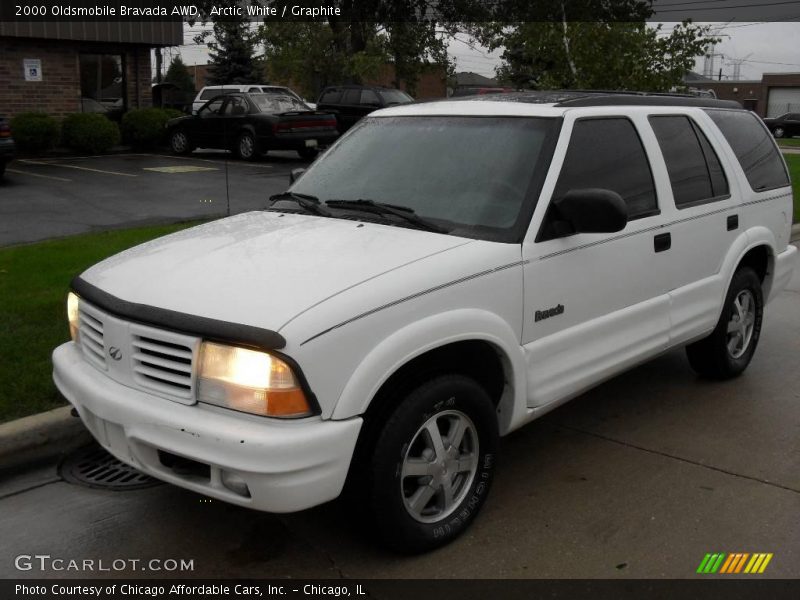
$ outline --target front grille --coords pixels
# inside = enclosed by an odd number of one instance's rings
[[[191,398],[193,393],[192,364],[193,353],[191,347],[178,343],[145,335],[133,335],[131,341],[134,380],[142,387],[164,394],[181,398]]]
[[[83,354],[91,364],[104,371],[111,378],[122,384],[171,400],[187,404],[194,404],[194,361],[199,349],[200,342],[199,338],[128,321],[107,313],[81,299],[79,306],[79,345]]]
[[[104,327],[100,316],[97,312],[93,315],[88,312],[86,307],[82,305],[79,310],[79,331],[80,345],[85,356],[98,367],[106,369],[106,358],[104,338]]]

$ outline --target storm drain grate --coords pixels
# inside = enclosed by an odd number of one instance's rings
[[[59,473],[63,479],[70,483],[81,485],[92,488],[107,489],[121,491],[141,489],[158,485],[162,482],[143,473],[117,459],[100,446],[92,445],[77,450],[66,456],[62,461],[59,468]]]

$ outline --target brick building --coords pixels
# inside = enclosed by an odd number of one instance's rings
[[[53,23],[22,23],[0,22],[0,113],[10,116],[25,111],[42,111],[57,117],[76,112],[122,111],[151,105],[151,48],[182,44],[182,24],[178,22],[135,23],[131,22]]]
[[[746,108],[755,112],[762,117],[772,117],[791,112],[800,112],[800,73],[764,73],[761,80],[716,81],[696,76],[685,82],[695,88],[714,91],[718,99],[733,100],[738,101]]]

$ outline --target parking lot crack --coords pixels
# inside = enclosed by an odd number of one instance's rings
[[[579,433],[622,446],[660,456],[714,471],[738,478],[755,482],[798,494],[800,494],[800,489],[795,488],[764,479],[732,471],[687,458],[648,448],[617,439],[597,433],[566,425],[560,424],[555,424],[558,428]]]
[[[56,483],[63,481],[59,478],[54,478],[54,479],[41,483],[20,489],[6,494],[0,495],[0,501],[18,495],[37,489]]]

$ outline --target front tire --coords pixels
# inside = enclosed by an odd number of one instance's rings
[[[179,155],[189,154],[194,148],[186,132],[180,129],[171,132],[169,139],[169,143],[172,153]]]
[[[473,380],[461,375],[449,374],[431,379],[407,394],[382,427],[370,452],[366,453],[361,494],[368,508],[373,531],[383,543],[398,551],[413,553],[426,551],[447,544],[466,530],[486,500],[493,476],[498,442],[497,420],[492,402],[485,390]]]
[[[773,132],[774,137],[777,138],[783,138],[785,135],[785,130],[781,127],[777,127]]]
[[[688,346],[686,350],[691,367],[701,376],[716,379],[728,379],[740,375],[750,363],[758,344],[763,316],[763,296],[760,279],[751,267],[740,267],[733,276],[717,326],[709,336]]]
[[[256,160],[259,156],[259,151],[257,141],[254,135],[250,132],[243,132],[238,137],[236,143],[236,154],[240,159],[250,161]]]

